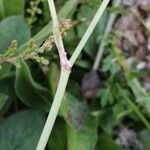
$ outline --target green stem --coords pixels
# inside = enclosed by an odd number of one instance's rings
[[[149,129],[150,129],[150,124],[148,120],[146,118],[140,111],[138,107],[127,97],[121,89],[119,85],[118,84],[118,89],[119,87],[120,91],[130,106],[135,112],[137,115],[141,120],[145,126]]]
[[[50,135],[55,121],[61,104],[65,91],[69,77],[70,73],[70,71],[62,66],[61,71],[60,79],[58,85],[56,93],[54,98],[53,103],[50,110],[48,117],[43,130],[38,144],[36,150],[44,150],[46,146],[46,144]],[[94,17],[92,21],[80,42],[72,56],[70,62],[71,60],[72,65],[73,65],[80,53],[86,43],[88,39],[92,33],[95,27],[102,15],[108,4],[110,0],[104,0],[101,5]],[[54,19],[57,19],[53,17],[51,17]],[[53,11],[52,15],[54,13]],[[61,43],[56,43],[59,44]]]
[[[67,83],[69,78],[70,72],[69,70],[62,69],[61,72],[60,78],[57,89],[53,102],[53,103],[46,122],[41,136],[38,144],[36,150],[44,150],[46,146],[46,144],[48,140],[49,136],[51,132],[55,121],[61,104],[65,91]]]
[[[56,11],[55,5],[53,0],[48,0],[49,8],[50,8],[50,12],[52,17],[53,23],[53,34],[55,39],[55,43],[57,47],[59,54],[59,55],[61,66],[63,66],[63,68],[65,68],[70,69],[71,67],[71,65],[67,58],[63,42],[61,34],[59,27],[59,23]]]

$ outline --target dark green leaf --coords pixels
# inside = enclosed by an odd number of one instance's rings
[[[15,15],[23,15],[24,11],[24,0],[0,0],[0,19],[8,16]],[[15,4],[17,5],[14,5]]]
[[[70,94],[66,94],[60,109],[60,115],[63,116],[66,121],[68,125],[67,127],[68,133],[68,149],[71,150],[89,150],[93,149],[96,143],[97,137],[96,131],[97,129],[97,122],[95,118],[89,114],[88,109],[86,103],[80,101],[79,102],[77,98]]]
[[[2,79],[8,77],[15,75],[14,74],[11,70],[12,65],[7,63],[3,64],[1,69],[0,72],[0,79]]]
[[[35,150],[43,127],[44,125],[45,120],[45,116],[42,112],[27,110],[29,111],[24,111],[16,113],[9,117],[0,124],[0,142],[1,150]]]
[[[2,109],[6,102],[8,98],[8,96],[2,93],[0,93],[0,111]]]
[[[51,150],[66,150],[67,148],[67,136],[66,131],[67,133],[66,128],[66,124],[64,120],[59,118],[58,117],[53,128],[50,138],[49,137],[48,148]]]
[[[6,78],[2,80],[0,80],[0,93],[3,93],[5,95],[5,99],[7,95],[7,100],[4,100],[6,101],[2,104],[4,104],[0,111],[0,115],[2,115],[8,110],[11,105],[14,99],[15,101],[16,97],[14,93],[15,93],[14,90],[14,82],[13,78]]]
[[[98,144],[98,148],[101,150],[122,150],[113,140],[110,135],[106,134],[108,133],[104,133],[100,135]]]
[[[60,111],[60,115],[64,117],[68,124],[72,126],[73,128],[78,129],[81,127],[85,120],[88,114],[88,109],[86,103],[82,102],[79,102],[77,98],[72,95],[67,93],[68,94],[66,94],[61,106]]]
[[[23,102],[28,106],[41,109],[48,110],[49,110],[50,104],[51,95],[47,89],[43,87],[39,84],[34,81],[31,75],[31,73],[29,69],[27,64],[25,62],[21,62],[21,68],[17,68],[16,75],[15,88],[17,95],[22,101]]]
[[[14,17],[10,17],[6,19],[1,22],[0,23],[0,52],[1,53],[5,52],[5,51],[11,43],[13,40],[17,40],[19,45],[20,45],[24,43],[30,39],[31,34],[29,29],[25,22],[24,18],[22,17],[24,16],[12,16]]]
[[[93,118],[95,117],[89,115],[86,119],[84,123],[80,129],[81,130],[77,130],[69,126],[68,127],[68,149],[71,150],[93,150],[96,144],[97,138],[97,123],[96,118]]]

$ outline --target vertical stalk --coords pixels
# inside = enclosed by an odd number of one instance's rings
[[[66,87],[70,73],[70,71],[68,70],[66,70],[62,68],[60,78],[57,89],[53,102],[52,107],[51,105],[51,109],[47,118],[47,121],[46,122],[42,133],[38,144],[36,150],[44,150],[46,146],[48,139],[53,127],[55,121],[61,104],[61,102],[63,98]]]
[[[70,70],[71,69],[71,65],[67,58],[63,42],[61,34],[59,27],[59,24],[57,15],[54,2],[53,0],[48,0],[49,8],[50,8],[50,12],[52,17],[53,25],[53,34],[55,39],[55,43],[57,47],[59,53],[60,63],[62,67]]]
[[[100,7],[94,17],[92,21],[84,35],[81,40],[71,58],[69,62],[66,56],[66,53],[64,49],[63,43],[60,32],[59,27],[57,16],[54,3],[53,0],[48,0],[53,22],[53,31],[55,39],[56,46],[57,46],[60,58],[61,66],[61,73],[60,78],[55,96],[53,102],[53,103],[43,130],[38,144],[36,150],[44,150],[46,146],[48,139],[50,135],[55,121],[61,104],[64,94],[67,84],[71,70],[71,65],[73,65],[80,53],[86,43],[88,39],[92,33],[95,27],[102,15],[108,4],[110,0],[103,0],[103,1]]]

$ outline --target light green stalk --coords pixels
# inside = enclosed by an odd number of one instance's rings
[[[66,87],[69,77],[71,71],[66,66],[61,64],[61,73],[60,78],[55,96],[46,122],[43,130],[38,144],[36,150],[44,150],[46,146],[48,139],[50,135],[55,121],[61,104]],[[71,64],[73,65],[82,50],[88,39],[92,33],[95,27],[102,15],[108,4],[110,0],[103,0],[103,1],[97,12],[94,17],[87,30],[81,40],[72,56],[70,60]],[[53,0],[48,0],[50,6],[52,18],[53,20],[53,25],[58,29],[54,29],[55,35],[55,41],[59,52],[62,51],[58,48],[62,47],[63,43],[61,40],[61,37],[58,32],[59,32],[58,26],[57,25],[58,21],[57,19],[56,12]],[[60,61],[62,59],[60,54]],[[59,39],[56,39],[57,38]]]
[[[51,107],[51,109],[48,116],[43,130],[38,144],[36,150],[44,150],[46,146],[47,142],[53,127],[55,121],[61,104],[64,94],[68,80],[70,73],[70,71],[68,70],[62,69],[64,70],[61,70],[60,80],[59,81],[56,93],[54,98],[53,103]]]

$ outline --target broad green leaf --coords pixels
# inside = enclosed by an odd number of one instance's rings
[[[0,111],[2,109],[6,102],[8,98],[8,96],[6,94],[0,93]]]
[[[16,75],[15,88],[17,96],[28,106],[33,108],[37,108],[46,110],[48,111],[50,106],[50,102],[51,96],[48,90],[33,80],[31,73],[28,66],[25,62],[21,62],[21,68],[17,68]]]
[[[35,150],[41,133],[44,125],[46,115],[44,113],[36,111],[30,110],[26,110],[28,111],[22,111],[15,114],[14,114],[6,119],[1,123],[0,124],[0,149],[3,150]]]
[[[24,20],[23,16],[14,16],[6,19],[1,22],[0,23],[0,53],[4,53],[12,41],[12,40],[16,40],[18,41],[18,45],[20,45],[29,40],[31,35],[30,31]],[[2,69],[0,71],[0,79],[7,77],[14,75],[13,74],[10,70],[12,66],[12,65],[7,63],[3,64],[2,65]],[[9,2],[8,0],[7,2]]]
[[[78,100],[77,98],[70,94],[66,93],[66,94],[60,109],[60,115],[65,119],[67,123],[68,145],[68,149],[71,150],[92,150],[94,147],[96,143],[97,137],[97,132],[96,134],[97,128],[97,123],[96,118],[92,117],[89,113],[87,105],[83,102]]]
[[[0,80],[4,78],[10,77],[14,75],[14,71],[13,73],[11,70],[12,65],[7,63],[6,63],[4,64],[3,64],[1,69],[0,72]]]
[[[1,38],[0,43],[0,53],[4,53],[5,51],[11,43],[13,40],[17,40],[19,46],[20,45],[24,43],[30,39],[31,34],[29,29],[23,17],[24,16],[12,16],[7,18],[1,22],[0,23],[0,40]]]
[[[24,11],[24,0],[0,0],[0,19],[8,16],[15,15],[23,15]]]
[[[1,93],[3,94],[3,98],[5,98],[3,101],[3,105],[0,110],[0,116],[1,116],[8,110],[12,103],[16,98],[14,90],[14,79],[12,78],[4,78],[6,79],[1,79],[0,82],[0,93]],[[7,96],[7,100],[6,98]]]
[[[77,130],[72,127],[68,126],[68,133],[67,131],[68,137],[68,150],[94,150],[95,144],[96,146],[97,136],[97,123],[96,118],[93,118],[95,117],[89,115],[86,119],[84,123],[80,129],[78,130]]]
[[[99,137],[98,148],[101,150],[123,150],[115,143],[110,135],[106,133],[102,133]]]
[[[60,115],[66,120],[69,125],[76,129],[79,129],[81,127],[85,120],[88,114],[88,109],[86,103],[78,101],[78,99],[72,95],[68,93],[66,93],[60,109]]]
[[[67,136],[66,131],[67,133],[66,128],[66,124],[64,120],[58,117],[56,121],[51,134],[48,142],[48,148],[51,150],[66,150],[67,148]]]

